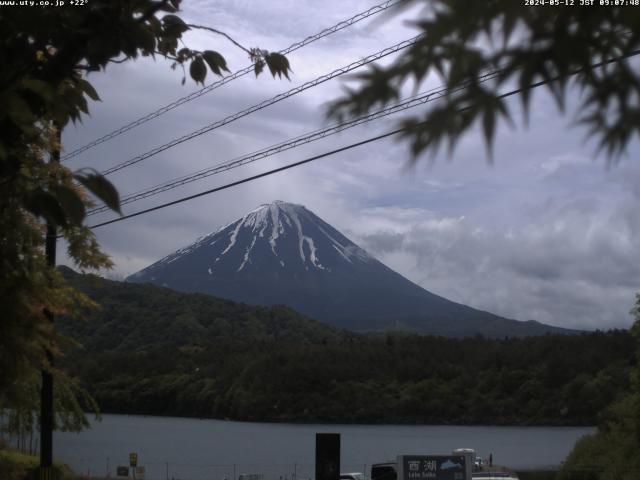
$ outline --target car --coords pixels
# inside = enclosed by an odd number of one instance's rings
[[[472,480],[518,480],[518,475],[514,472],[492,472],[489,471],[485,472],[474,472],[472,475]]]
[[[371,480],[397,480],[397,475],[396,462],[388,462],[384,463],[373,464],[371,467]]]
[[[363,473],[358,472],[354,472],[352,473],[340,473],[340,480],[365,480],[365,477]]]

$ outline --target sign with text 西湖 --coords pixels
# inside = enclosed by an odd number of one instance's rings
[[[398,457],[398,480],[470,480],[465,478],[465,457],[460,455],[441,456],[425,455],[403,455]]]

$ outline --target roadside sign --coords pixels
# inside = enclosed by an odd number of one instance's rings
[[[117,476],[120,477],[128,477],[129,475],[129,467],[125,466],[117,466],[116,473]]]
[[[133,467],[137,467],[138,457],[137,453],[133,453],[133,452],[129,454],[130,466]]]
[[[136,480],[144,480],[145,476],[145,467],[143,466],[137,466],[139,467],[135,467],[135,476]]]
[[[465,478],[465,457],[461,455],[443,456],[409,455],[398,456],[397,464],[398,466],[398,480],[472,480]]]

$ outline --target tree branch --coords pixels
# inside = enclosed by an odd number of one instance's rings
[[[79,64],[75,66],[75,69],[89,72],[94,71],[99,71],[101,67],[97,66],[92,66],[83,64]]]
[[[191,24],[187,24],[188,27],[195,29],[200,29],[207,30],[214,33],[221,35],[227,38],[231,42],[251,56],[251,51],[243,46],[226,33],[210,27],[198,25]]]
[[[169,60],[176,61],[174,62],[182,63],[181,59],[175,56],[169,55],[171,54],[161,52],[157,50],[153,52],[156,53],[154,54],[160,55]]]

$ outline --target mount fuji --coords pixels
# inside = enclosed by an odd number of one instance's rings
[[[147,282],[181,291],[206,293],[244,303],[262,305],[284,304],[318,320],[340,327],[355,330],[400,330],[448,336],[467,336],[479,334],[490,337],[540,335],[548,332],[566,333],[570,331],[532,321],[522,322],[505,318],[450,301],[420,287],[386,266],[303,206],[279,201],[261,206],[226,226],[171,254],[127,278],[129,282]]]

